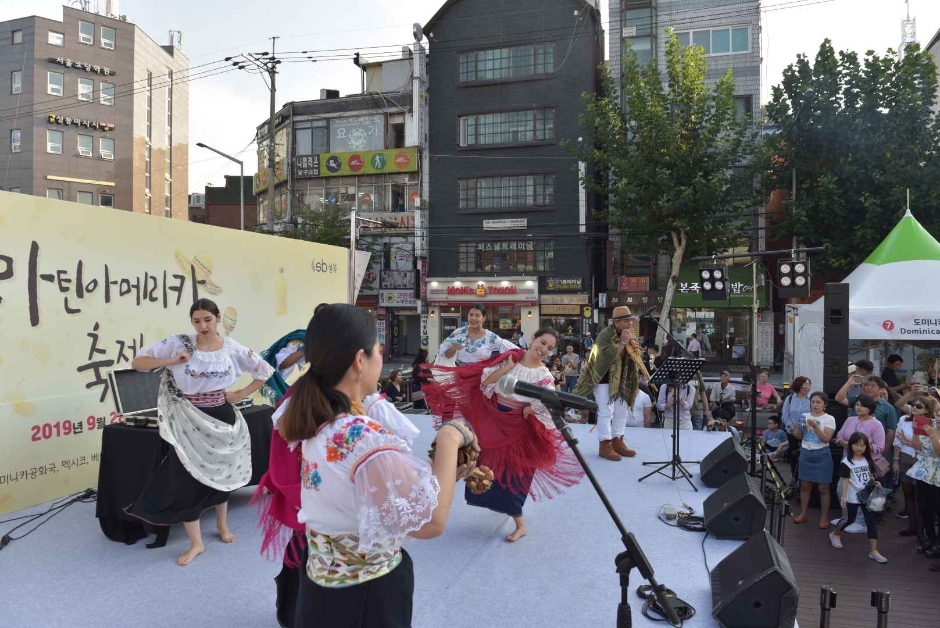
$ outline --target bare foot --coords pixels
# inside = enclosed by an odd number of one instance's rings
[[[177,562],[179,566],[185,566],[192,562],[193,559],[204,551],[204,546],[201,544],[197,545],[191,545],[188,551],[186,552],[178,558]]]
[[[227,526],[217,526],[221,539],[225,543],[231,543],[235,542],[236,538],[234,534],[229,530]]]
[[[517,527],[513,533],[506,537],[507,541],[512,543],[517,541],[523,537],[527,535],[527,529],[523,526],[521,527]]]

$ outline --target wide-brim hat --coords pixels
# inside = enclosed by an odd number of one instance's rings
[[[632,313],[629,307],[625,306],[618,306],[614,308],[612,313],[611,320],[623,320],[632,318]]]
[[[175,254],[176,262],[181,271],[185,273],[186,277],[190,277],[190,272],[194,273],[196,280],[198,286],[202,288],[211,295],[218,295],[222,293],[222,288],[213,282],[211,278],[213,270],[213,264],[211,259],[206,253],[202,252],[198,253],[190,260],[180,249],[176,249]]]

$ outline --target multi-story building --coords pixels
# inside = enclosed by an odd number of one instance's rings
[[[268,121],[257,128],[259,169],[252,188],[258,199],[258,222],[276,233],[281,223],[303,221],[305,212],[331,207],[357,213],[358,218],[368,219],[360,224],[360,247],[373,252],[356,304],[373,312],[376,317],[387,356],[415,355],[426,338],[420,295],[416,295],[425,229],[427,177],[427,79],[425,50],[419,42],[404,50],[401,59],[370,62],[364,55],[359,60],[365,92],[341,97],[337,90],[321,89],[320,99],[289,103],[275,114],[275,171],[272,177],[268,164]],[[267,186],[274,181],[276,204],[273,211],[269,210]]]
[[[5,142],[0,147],[0,187],[10,191],[183,219],[188,217],[188,86],[184,78],[190,62],[175,45],[160,46],[124,16],[98,14],[64,6],[62,22],[34,16],[0,22],[0,137]]]
[[[582,94],[598,92],[604,40],[600,14],[594,1],[527,0],[507,3],[496,0],[448,0],[423,28],[430,43],[429,73],[433,78],[430,118],[432,144],[430,178],[428,301],[431,355],[450,332],[465,322],[469,304],[481,302],[488,304],[487,327],[508,339],[518,330],[528,335],[543,325],[559,330],[562,343],[579,347],[592,315],[592,285],[602,259],[598,245],[604,245],[592,213],[603,202],[586,193],[578,175],[583,168],[561,143],[582,140],[579,116],[586,109]]]
[[[760,92],[761,88],[760,0],[610,0],[610,65],[616,87],[623,96],[623,59],[628,47],[635,52],[640,63],[655,61],[660,71],[665,72],[665,48],[670,28],[684,46],[695,45],[704,48],[706,63],[706,82],[712,86],[730,69],[735,83],[735,105],[739,116],[751,115],[756,122],[761,118]],[[749,270],[731,267],[733,294],[728,302],[702,302],[695,263],[681,268],[671,316],[672,331],[681,341],[694,331],[705,344],[709,356],[727,366],[744,363],[748,354],[750,320],[747,310],[752,294]],[[626,249],[616,236],[612,236],[608,256],[607,290],[604,303],[606,308],[627,305],[640,308],[657,307],[662,302],[670,273],[669,258]],[[753,226],[753,250],[763,249],[764,218],[756,211]],[[641,335],[655,336],[657,326],[650,320],[641,325]],[[764,289],[759,290],[763,302]]]
[[[225,175],[225,186],[206,186],[203,193],[190,193],[189,220],[193,222],[240,230],[242,222],[242,198],[244,202],[244,219],[245,229],[250,230],[254,228],[258,215],[256,198],[253,194],[253,176]],[[244,190],[239,190],[239,179]]]

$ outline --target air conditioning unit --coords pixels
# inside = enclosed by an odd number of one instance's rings
[[[21,146],[17,144],[11,146],[11,152],[14,153],[19,153],[21,150]]]
[[[112,153],[108,151],[101,151],[100,155],[102,160],[113,160],[114,158],[113,153]]]
[[[79,148],[79,155],[85,157],[91,157],[93,156],[93,152],[91,149]]]

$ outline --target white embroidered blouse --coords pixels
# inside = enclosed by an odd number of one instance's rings
[[[193,395],[227,389],[234,384],[241,374],[250,373],[253,379],[265,381],[273,375],[274,369],[258,355],[230,338],[225,338],[223,345],[219,350],[209,352],[196,349],[196,334],[190,334],[186,343],[180,336],[171,336],[153,345],[144,347],[137,355],[159,359],[169,359],[183,351],[192,352],[188,362],[175,364],[169,366],[178,387],[185,395]],[[193,349],[187,348],[187,344]]]
[[[275,362],[277,365],[282,377],[286,380],[296,368],[302,371],[307,361],[302,357],[293,364],[285,368],[281,368],[281,364],[289,357],[298,351],[301,351],[305,348],[303,342],[295,340],[290,342],[277,353],[275,357]]]
[[[481,338],[474,339],[468,336],[468,326],[456,329],[441,345],[438,352],[443,353],[452,348],[456,343],[463,346],[454,357],[459,365],[472,364],[492,357],[493,353],[500,354],[510,350],[520,348],[511,342],[502,338],[492,331],[486,330]]]
[[[514,394],[507,396],[496,392],[497,383],[486,385],[482,384],[492,373],[499,369],[501,365],[498,365],[484,369],[481,379],[481,387],[485,396],[490,399],[495,393],[499,404],[515,409],[521,408],[530,404],[536,416],[548,429],[556,429],[549,410],[539,400]],[[534,368],[527,367],[518,362],[510,373],[522,381],[553,390],[555,380],[548,368],[544,365]]]
[[[316,436],[302,443],[301,504],[298,521],[306,525],[309,554],[306,570],[311,580],[324,587],[345,587],[366,582],[386,574],[401,562],[401,546],[409,532],[419,529],[429,521],[438,502],[439,484],[429,463],[413,456],[411,445],[419,430],[391,404],[376,394],[365,399],[364,404],[368,416],[342,415],[329,425],[324,426]],[[289,399],[276,412],[275,421],[282,413]]]

